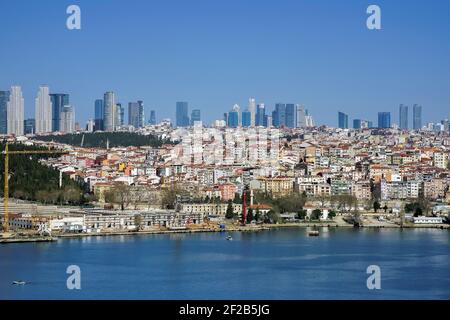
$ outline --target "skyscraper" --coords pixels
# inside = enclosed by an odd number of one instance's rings
[[[71,105],[67,105],[63,107],[63,108],[60,115],[60,129],[59,131],[63,133],[73,133],[75,130],[75,114],[74,109]]]
[[[156,125],[156,112],[155,110],[151,110],[150,112],[150,116],[149,123],[151,125]]]
[[[242,124],[242,119],[240,107],[238,104],[234,104],[233,108],[232,106],[232,111],[237,113],[237,116],[238,122],[237,126],[241,126]]]
[[[338,127],[342,129],[348,129],[348,115],[342,112],[338,112]]]
[[[296,123],[295,127],[299,128],[303,128],[306,127],[306,112],[305,107],[297,104],[296,107]]]
[[[378,115],[378,128],[390,128],[391,126],[391,116],[390,112],[379,112]]]
[[[128,124],[134,126],[135,128],[139,128],[144,127],[144,108],[143,101],[139,101],[135,102],[130,102],[128,105]]]
[[[104,130],[107,131],[114,131],[116,126],[116,111],[115,94],[112,92],[106,92],[104,95],[104,100],[103,104],[104,108],[104,115],[103,119],[104,125]]]
[[[49,93],[49,86],[40,86],[35,103],[35,110],[36,132],[37,134],[46,133],[52,132],[52,104],[51,99]]]
[[[255,126],[256,124],[256,102],[254,98],[249,98],[248,107],[248,112],[250,112],[250,126]]]
[[[361,129],[362,121],[361,119],[354,119],[353,122],[353,128],[356,129]]]
[[[95,125],[95,129],[96,131],[100,130],[104,130],[104,106],[103,101],[102,99],[99,99],[95,100],[95,117],[94,121]]]
[[[52,130],[53,132],[58,131],[60,131],[59,124],[60,126],[60,114],[64,106],[69,105],[69,95],[67,94],[50,94],[50,97],[52,105]]]
[[[25,134],[35,134],[36,131],[35,126],[35,119],[33,118],[28,119],[24,120],[24,130]]]
[[[399,109],[399,125],[400,129],[408,130],[408,106],[406,106],[402,104],[400,104]]]
[[[239,113],[236,111],[233,110],[228,113],[228,124],[227,122],[228,127],[235,128],[237,128],[239,125]]]
[[[0,91],[0,134],[7,134],[7,105],[9,100],[10,92],[8,91]]]
[[[22,136],[24,133],[24,100],[20,86],[12,86],[11,88],[9,100],[7,104],[7,134],[13,134],[17,136]]]
[[[125,114],[124,108],[121,103],[116,103],[115,113],[116,117],[115,124],[116,122],[116,127],[125,125],[124,124],[124,112]]]
[[[296,126],[296,108],[294,104],[286,104],[285,119],[285,123],[286,127],[291,128],[295,128]]]
[[[198,109],[193,109],[195,110],[192,110],[191,115],[191,119],[190,119],[192,127],[195,123],[196,122],[201,121],[201,111]]]
[[[178,127],[182,127],[189,126],[188,106],[188,102],[177,102],[176,105],[176,126]]]
[[[251,125],[251,112],[249,111],[245,111],[243,112],[242,113],[242,127],[250,127]]]
[[[265,126],[265,107],[264,103],[260,103],[262,104],[258,104],[256,114],[255,125],[258,126]]]
[[[272,124],[273,126],[278,128],[286,126],[286,105],[282,103],[278,103],[275,105],[275,109],[272,113]]]
[[[416,130],[420,130],[422,127],[422,106],[415,104],[413,106],[413,129]]]

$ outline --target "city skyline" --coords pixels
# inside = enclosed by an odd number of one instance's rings
[[[405,100],[424,106],[423,123],[448,117],[450,93],[443,89],[450,85],[450,62],[446,58],[450,53],[450,45],[445,41],[450,22],[447,16],[449,4],[416,1],[408,7],[410,12],[420,14],[421,18],[411,24],[410,13],[404,11],[401,4],[384,1],[378,2],[383,11],[383,28],[379,31],[370,31],[365,26],[367,4],[362,1],[343,3],[296,1],[285,1],[275,4],[265,3],[258,6],[258,13],[265,24],[254,24],[248,18],[255,10],[254,4],[237,1],[213,4],[175,2],[184,9],[174,12],[168,4],[137,2],[135,6],[123,6],[119,3],[108,4],[106,16],[102,4],[79,0],[83,18],[82,30],[70,31],[60,21],[64,22],[66,5],[43,2],[14,1],[5,3],[0,17],[4,28],[0,28],[0,35],[11,47],[0,54],[3,61],[16,61],[4,65],[0,79],[0,90],[7,90],[16,83],[21,85],[25,101],[25,118],[32,118],[36,88],[45,82],[56,92],[69,92],[80,123],[84,124],[89,118],[93,118],[92,105],[102,92],[110,90],[117,94],[117,100],[125,104],[138,99],[145,101],[147,110],[156,110],[159,119],[174,118],[172,105],[176,101],[186,101],[202,111],[202,117],[208,124],[236,103],[245,107],[250,96],[272,108],[280,100],[297,102],[309,108],[319,124],[336,125],[334,111],[338,109],[357,118],[368,118],[376,122],[377,110],[391,110],[393,119],[398,119],[397,108]],[[51,44],[44,50],[35,51],[22,48],[37,47],[42,31],[49,38],[58,39],[58,44]],[[98,39],[118,43],[104,60],[103,48]],[[135,46],[138,40],[141,50],[128,53],[126,49]],[[182,22],[187,16],[191,17],[188,24]],[[409,48],[407,58],[403,53],[405,47]],[[273,15],[283,17],[281,24]],[[13,36],[22,38],[18,43]],[[110,24],[111,19],[120,23]],[[282,46],[290,49],[279,50]]]
[[[73,125],[64,125],[65,128],[73,128],[69,132],[76,131],[76,123],[80,124],[79,128],[94,126],[94,130],[114,131],[119,127],[126,125],[131,125],[138,129],[148,124],[154,124],[158,122],[155,110],[149,110],[147,119],[143,100],[128,102],[128,110],[127,121],[125,121],[125,109],[120,102],[116,102],[116,92],[108,91],[103,94],[103,99],[94,100],[93,115],[85,123],[81,123],[75,119],[74,107],[69,102],[69,93],[51,93],[49,85],[40,85],[35,100],[35,118],[25,117],[23,127],[26,127],[25,120],[35,122],[35,128],[32,132],[41,133],[56,132],[68,132],[60,129],[64,122],[61,116],[65,107],[70,107],[70,121],[74,121]],[[316,123],[304,105],[291,103],[276,103],[272,112],[266,109],[265,103],[258,103],[254,97],[249,97],[247,109],[241,109],[240,104],[234,104],[230,111],[225,114],[225,125],[232,127],[268,126],[292,128],[321,126],[320,120]],[[338,121],[337,126],[326,126],[344,129],[350,128],[351,119],[353,119],[353,129],[370,128],[386,128],[397,127],[401,129],[410,129],[409,109],[408,105],[400,104],[398,110],[399,122],[392,121],[393,111],[378,111],[378,119],[377,126],[373,126],[374,121],[370,119],[363,119],[338,111]],[[175,106],[175,117],[158,120],[171,120],[172,124],[179,127],[194,125],[194,121],[201,121],[206,125],[214,125],[215,121],[220,121],[220,115],[212,122],[203,121],[201,115],[203,111],[199,108],[189,109],[189,101],[176,101]],[[4,124],[7,130],[8,104],[14,92],[19,88],[21,100],[19,113],[25,114],[23,94],[21,86],[12,86],[9,91],[0,91],[0,130]],[[437,119],[424,125],[422,115],[422,106],[418,104],[413,104],[412,123],[411,129],[416,130],[447,120],[448,118]]]

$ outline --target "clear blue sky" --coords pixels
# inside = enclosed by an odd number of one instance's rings
[[[21,84],[25,95],[26,117],[34,116],[34,101],[39,84],[48,84],[52,92],[67,92],[76,110],[77,118],[82,124],[94,115],[94,100],[102,97],[105,91],[112,89],[123,104],[140,99],[144,100],[148,118],[150,108],[157,110],[157,118],[174,118],[176,100],[188,101],[190,109],[201,108],[203,120],[218,119],[236,103],[245,108],[249,97],[253,96],[271,109],[276,102],[304,103],[317,123],[336,126],[338,109],[348,113],[351,118],[367,118],[376,122],[376,111],[391,111],[394,122],[398,123],[398,104],[423,104],[424,121],[438,121],[450,115],[450,2],[445,0],[384,1],[340,0],[163,0],[159,1],[143,0],[111,1],[101,0],[68,1],[62,0],[0,0],[0,89],[7,89],[13,84]],[[382,31],[371,31],[366,28],[366,8],[372,3],[382,8]],[[71,4],[80,5],[82,13],[82,29],[77,31],[66,30],[66,7]]]

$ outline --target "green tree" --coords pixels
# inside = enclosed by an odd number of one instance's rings
[[[319,220],[322,215],[322,211],[319,209],[314,209],[311,214],[311,220]]]
[[[266,214],[265,221],[263,222],[267,223],[274,224],[280,221],[280,214],[273,210],[271,210]]]
[[[414,211],[414,217],[418,217],[423,215],[423,212],[421,207],[416,207]]]
[[[336,212],[334,210],[330,210],[328,214],[328,216],[330,219],[334,219],[336,216]]]
[[[307,215],[307,211],[303,209],[302,209],[298,211],[297,214],[297,218],[300,220],[304,220]]]
[[[381,207],[380,203],[377,201],[376,200],[373,204],[374,212],[377,213],[377,212]]]
[[[254,219],[253,209],[249,208],[247,214],[246,223],[251,223]]]
[[[231,200],[230,201],[229,199],[228,204],[225,216],[226,219],[233,219],[235,215],[234,216],[233,204]]]
[[[255,215],[254,219],[256,222],[260,221],[261,217],[261,215],[259,209],[257,209]]]

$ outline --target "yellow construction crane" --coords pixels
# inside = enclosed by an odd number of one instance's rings
[[[12,154],[26,155],[41,154],[67,154],[67,151],[51,150],[36,150],[11,151],[9,151],[8,143],[6,143],[5,150],[2,152],[5,156],[4,179],[4,215],[3,228],[5,233],[9,232],[9,214],[8,210],[9,202],[9,155]]]

